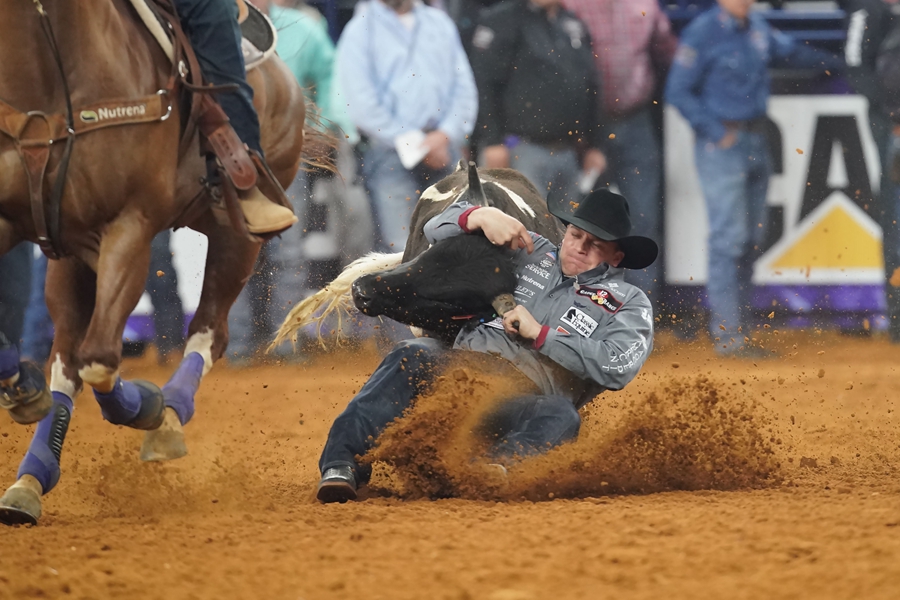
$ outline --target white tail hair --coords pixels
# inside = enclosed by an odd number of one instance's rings
[[[400,266],[403,252],[390,254],[378,253],[370,253],[356,260],[347,266],[338,277],[321,290],[296,305],[284,320],[268,350],[270,351],[288,339],[296,344],[299,331],[310,324],[316,324],[316,335],[320,344],[325,348],[322,332],[323,323],[330,315],[335,314],[337,321],[335,332],[337,343],[342,340],[342,320],[345,314],[348,318],[353,307],[350,291],[352,284],[356,279],[365,275],[391,269]]]

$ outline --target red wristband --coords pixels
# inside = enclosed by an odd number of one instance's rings
[[[549,325],[543,325],[540,333],[538,337],[534,340],[533,345],[534,349],[540,349],[543,345],[545,341],[549,331]]]
[[[468,227],[468,219],[471,213],[481,207],[472,207],[467,209],[459,216],[458,221],[458,225],[462,228],[465,233],[470,233],[471,231]]]

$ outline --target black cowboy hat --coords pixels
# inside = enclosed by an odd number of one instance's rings
[[[566,225],[570,224],[591,234],[602,240],[616,242],[625,256],[618,266],[622,268],[635,269],[644,269],[655,261],[659,253],[658,244],[648,237],[630,235],[632,227],[628,203],[625,198],[604,188],[591,191],[576,204],[570,204],[575,209],[570,212],[565,210],[567,203],[557,198],[548,198],[548,210]]]

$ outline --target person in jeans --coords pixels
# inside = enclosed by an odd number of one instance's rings
[[[667,17],[656,0],[563,0],[563,6],[574,13],[587,27],[591,37],[597,69],[603,84],[601,101],[605,118],[604,128],[608,133],[605,148],[610,170],[604,180],[615,182],[622,194],[630,200],[635,233],[661,240],[662,214],[661,175],[663,170],[660,133],[651,110],[660,82],[660,76],[669,68],[678,43]],[[644,290],[656,308],[659,304],[663,280],[661,260],[643,270],[628,270],[625,279]]]
[[[602,150],[604,135],[601,120],[600,87],[589,33],[585,25],[573,14],[563,8],[558,0],[505,0],[483,11],[472,37],[472,64],[480,95],[480,110],[475,135],[482,164],[489,168],[511,167],[521,172],[545,195],[554,191],[554,196],[572,202],[580,198],[579,183],[587,174],[600,175],[606,168],[606,158]]]
[[[697,170],[705,199],[709,223],[707,292],[711,313],[709,328],[717,354],[755,358],[765,355],[762,349],[746,344],[753,263],[760,255],[764,234],[766,195],[771,168],[764,131],[767,101],[770,94],[769,64],[777,60],[786,66],[836,71],[843,68],[843,61],[825,52],[797,43],[790,37],[770,27],[762,17],[749,11],[755,0],[718,0],[718,5],[694,19],[683,32],[667,82],[665,97],[689,122],[696,135],[695,156]]]
[[[410,0],[370,0],[359,4],[338,41],[336,60],[338,102],[346,106],[351,120],[365,139],[361,146],[363,178],[369,191],[376,220],[377,250],[400,253],[405,245],[413,209],[422,191],[449,174],[460,156],[462,147],[475,125],[478,97],[471,69],[454,23],[444,11]],[[418,130],[423,132],[426,154],[420,163],[410,168],[405,168],[395,146],[398,137]]]

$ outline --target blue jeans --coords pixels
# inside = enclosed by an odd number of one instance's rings
[[[33,244],[22,242],[0,258],[0,330],[11,343],[18,346],[22,336],[25,313],[28,304],[31,281],[32,256]]]
[[[750,308],[753,264],[760,255],[765,232],[765,203],[770,170],[770,163],[764,135],[739,130],[736,143],[728,149],[719,148],[714,142],[704,139],[697,139],[695,153],[698,174],[705,198],[710,230],[708,244],[709,267],[707,291],[711,312],[709,328],[718,352],[729,352],[742,345],[747,325],[747,312]]]
[[[395,253],[404,251],[413,211],[420,195],[425,189],[451,174],[459,158],[458,153],[451,151],[451,161],[445,169],[434,170],[421,163],[409,171],[404,168],[395,149],[379,144],[373,144],[364,152],[362,170],[363,178],[371,199],[376,225],[376,251]]]
[[[578,201],[581,197],[578,186],[582,173],[577,154],[573,147],[551,147],[520,140],[514,147],[510,148],[510,167],[520,172],[534,184],[542,197],[546,198],[550,190],[561,192],[566,200]]]
[[[45,288],[48,260],[46,256],[42,254],[34,260],[32,270],[32,279],[28,304],[25,314],[22,348],[22,357],[42,364],[47,361],[50,355],[54,333],[53,326],[45,300]]]
[[[661,216],[661,197],[660,193],[662,164],[659,138],[654,129],[653,119],[648,108],[619,121],[614,121],[607,127],[616,137],[608,141],[608,158],[610,169],[621,192],[628,200],[633,228],[631,234],[646,236],[658,242],[662,249]],[[662,256],[644,270],[626,270],[626,280],[644,290],[654,305],[658,304],[663,281],[662,266]]]
[[[237,22],[238,8],[234,0],[174,0],[174,4],[197,57],[205,80],[215,85],[237,85],[237,91],[218,93],[215,97],[230,120],[232,126],[240,139],[252,149],[261,153],[259,119],[253,104],[253,90],[247,82],[241,43],[242,38],[241,29]]]
[[[151,244],[151,258],[146,290],[149,294],[154,309],[153,313],[155,336],[155,345],[160,358],[183,347],[185,342],[185,317],[182,302],[178,293],[178,285],[177,274],[173,264],[170,246],[171,230],[164,230],[155,236]]]
[[[399,343],[384,359],[363,387],[333,424],[319,463],[320,471],[339,466],[350,466],[361,484],[369,480],[371,467],[357,464],[356,456],[364,455],[387,425],[403,413],[439,372],[451,352],[438,339],[420,338]],[[577,437],[581,419],[571,400],[554,396],[528,395],[505,402],[485,419],[481,432],[496,440],[488,455],[496,459],[514,455],[525,456],[539,453]]]

